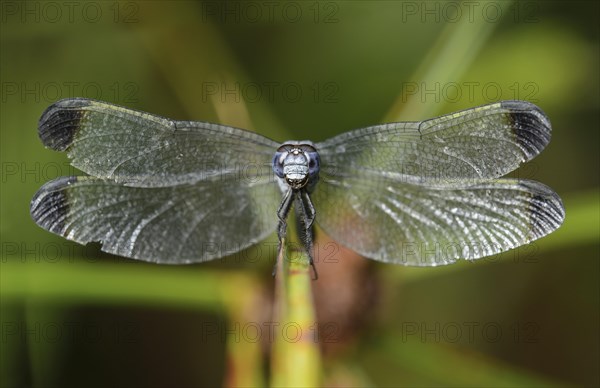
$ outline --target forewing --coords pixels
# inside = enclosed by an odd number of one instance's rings
[[[118,255],[146,261],[170,264],[179,264],[205,261],[235,253],[263,239],[274,231],[277,221],[276,212],[281,196],[276,184],[269,176],[241,179],[228,179],[221,181],[202,181],[174,186],[145,188],[127,186],[93,177],[63,177],[47,183],[38,191],[31,203],[31,214],[36,223],[47,230],[82,244],[94,241],[101,242],[103,251]]]
[[[72,165],[93,176],[133,186],[146,187],[160,187],[186,183],[193,183],[218,176],[252,173],[259,169],[266,174],[271,167],[271,159],[279,144],[258,134],[231,127],[203,122],[177,121],[103,102],[79,98],[62,100],[52,105],[43,113],[39,123],[39,135],[45,146],[60,151],[66,151],[71,160]]]
[[[443,183],[463,182],[467,179],[491,179],[503,176],[540,153],[550,140],[551,128],[548,118],[536,105],[522,101],[505,101],[470,109],[420,122],[399,122],[358,129],[332,138],[315,146],[320,153],[322,169],[333,175],[348,176],[361,172],[403,180],[405,176],[419,178],[422,182]]]
[[[564,218],[564,208],[558,195],[541,183],[524,180],[505,180],[482,181],[465,186],[420,185],[417,181],[409,182],[394,181],[387,178],[370,179],[362,176],[340,179],[325,174],[312,197],[317,213],[317,222],[332,238],[366,257],[379,261],[418,266],[432,266],[452,263],[460,258],[471,260],[499,253],[530,242],[550,233],[560,226]]]

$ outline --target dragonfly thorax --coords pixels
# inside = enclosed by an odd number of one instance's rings
[[[319,169],[319,155],[311,142],[286,142],[279,147],[273,158],[273,170],[278,177],[284,179],[288,186],[295,190],[303,189],[308,183],[310,188],[317,181]]]

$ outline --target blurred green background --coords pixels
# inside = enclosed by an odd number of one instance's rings
[[[65,155],[44,149],[36,134],[37,121],[44,108],[60,98],[79,96],[104,100],[177,119],[210,121],[251,129],[279,141],[298,138],[318,141],[351,129],[389,121],[418,120],[501,99],[526,99],[539,105],[553,121],[553,140],[544,152],[514,175],[543,182],[561,194],[566,208],[566,223],[555,233],[528,246],[492,258],[440,268],[415,269],[369,262],[337,249],[331,262],[319,264],[325,275],[314,285],[323,351],[323,385],[366,386],[494,386],[599,385],[599,130],[599,3],[587,1],[455,2],[430,1],[266,2],[215,1],[73,2],[1,1],[1,223],[1,386],[11,387],[36,386],[247,386],[264,384],[269,373],[267,323],[272,301],[271,255],[260,249],[212,263],[180,267],[163,267],[100,254],[97,244],[83,248],[40,229],[29,218],[29,200],[43,183],[57,176],[76,174]]]

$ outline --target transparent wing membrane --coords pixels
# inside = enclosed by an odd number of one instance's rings
[[[38,192],[31,203],[31,214],[36,223],[52,232],[82,244],[90,242],[101,242],[103,251],[114,254],[146,261],[170,264],[179,264],[205,261],[233,254],[265,238],[274,231],[277,223],[273,205],[280,201],[281,195],[278,188],[268,176],[250,181],[242,180],[206,181],[175,186],[146,188],[131,187],[93,177],[63,177],[47,183]]]
[[[313,197],[318,217],[317,221],[327,234],[344,245],[369,258],[379,261],[418,266],[432,266],[452,263],[460,258],[471,260],[499,253],[530,242],[548,234],[560,226],[564,218],[564,210],[559,196],[543,184],[531,181],[505,180],[484,181],[466,186],[429,186],[403,181],[394,181],[387,178],[375,179],[363,176],[338,178],[324,175]]]
[[[523,101],[506,101],[478,107],[420,122],[406,122],[392,123],[359,129],[342,134],[316,145],[322,160],[322,170],[336,176],[350,176],[367,170],[370,175],[386,176],[398,179],[405,175],[424,181],[461,184],[467,179],[473,180],[498,178],[514,170],[522,163],[535,157],[549,142],[551,129],[549,121],[542,111],[534,105]]]
[[[251,132],[231,127],[202,122],[176,121],[98,101],[83,99],[67,99],[55,103],[44,112],[39,122],[39,135],[45,145],[58,151],[66,151],[71,160],[71,164],[90,175],[130,185],[142,187],[160,187],[211,179],[216,175],[224,176],[258,170],[263,174],[269,173],[273,151],[278,147],[278,143]]]

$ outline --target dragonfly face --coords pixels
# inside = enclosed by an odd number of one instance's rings
[[[320,160],[319,155],[311,142],[300,142],[288,141],[280,146],[277,150],[273,159],[273,170],[278,177],[284,179],[288,186],[295,190],[298,190],[308,185],[309,192],[317,181],[320,167]]]

